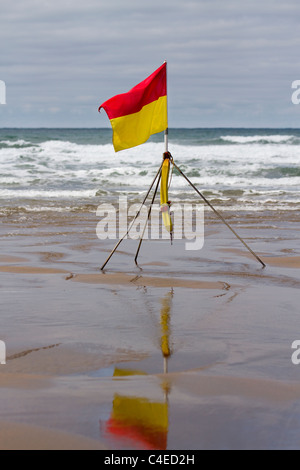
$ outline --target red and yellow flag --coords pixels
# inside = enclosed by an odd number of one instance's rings
[[[110,120],[113,131],[113,143],[115,152],[137,146],[147,141],[152,134],[158,133],[164,131],[168,127],[167,104],[167,67],[165,63],[143,81],[130,90],[129,92],[117,95],[104,102],[99,108],[99,113],[102,107],[106,112]]]

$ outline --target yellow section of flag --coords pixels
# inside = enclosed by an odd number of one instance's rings
[[[113,143],[115,152],[137,146],[147,141],[152,134],[158,133],[163,131],[168,127],[167,108],[167,96],[164,96],[153,102],[144,106],[139,112],[116,118],[111,120],[111,124],[113,129]]]
[[[167,65],[166,61],[162,66],[128,92],[113,97],[106,101],[99,107],[99,111],[103,108],[106,112],[110,120],[113,131],[113,144],[116,152],[136,146],[146,142],[151,135],[157,133],[164,131],[168,126],[167,99]]]

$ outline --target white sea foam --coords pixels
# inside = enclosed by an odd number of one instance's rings
[[[14,141],[8,140],[0,140],[0,146],[4,145],[8,147],[17,147],[26,146],[30,146],[34,145],[29,141],[26,141],[22,139],[17,139],[19,140],[12,140]]]
[[[46,191],[26,189],[24,190],[16,190],[0,189],[0,198],[19,199],[52,199],[54,198],[61,199],[80,198],[78,199],[87,198],[91,198],[95,197],[95,190],[50,190]]]
[[[111,143],[102,145],[74,143],[68,140],[49,140],[33,144],[29,140],[17,139],[13,140],[0,140],[0,198],[4,201],[18,199],[46,200],[47,198],[56,200],[67,199],[79,200],[93,198],[104,193],[111,198],[122,194],[137,198],[148,189],[162,161],[163,144],[152,142],[115,154]],[[284,207],[290,205],[293,210],[299,202],[300,172],[299,165],[300,158],[299,145],[295,144],[299,138],[292,135],[258,135],[224,135],[220,137],[224,144],[216,143],[216,139],[201,144],[170,143],[169,148],[177,164],[200,190],[210,192],[212,196],[226,202],[240,201],[250,206],[280,208],[275,205],[284,199]],[[189,199],[193,191],[184,179],[174,172],[170,192],[174,200]],[[233,191],[230,196],[225,191]]]
[[[258,142],[278,143],[282,143],[295,140],[294,139],[294,137],[289,135],[257,135],[253,136],[221,136],[220,138],[225,141],[232,142],[240,144],[244,144]]]

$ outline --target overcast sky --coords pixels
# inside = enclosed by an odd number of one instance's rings
[[[98,106],[110,97],[128,90],[148,76],[166,60],[168,61],[169,127],[300,127],[300,106],[291,104],[292,82],[300,79],[300,0],[99,0],[14,0],[0,4],[0,37],[1,51],[0,80],[5,80],[7,91],[7,105],[0,105],[0,127],[111,127],[106,114],[97,112]]]

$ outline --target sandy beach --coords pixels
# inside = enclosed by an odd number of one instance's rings
[[[168,241],[146,241],[142,246],[138,267],[134,263],[136,241],[126,239],[103,273],[98,270],[114,245],[114,241],[99,241],[95,234],[96,220],[93,215],[69,219],[60,214],[51,220],[51,226],[37,216],[25,225],[12,217],[0,225],[0,279],[2,306],[1,340],[6,343],[8,363],[0,366],[0,449],[299,449],[300,369],[292,363],[292,341],[299,339],[298,312],[300,277],[299,227],[294,213],[267,213],[263,215],[228,214],[229,220],[268,266],[264,270],[226,228],[207,212],[204,249],[193,252],[184,251],[184,241],[176,240],[172,247]]]
[[[89,0],[84,2],[19,0],[1,3],[0,156],[0,450],[98,450],[101,464],[131,465],[126,461],[114,462],[112,455],[160,454],[168,457],[152,463],[140,456],[138,464],[174,465],[169,457],[188,453],[198,459],[202,450],[300,450],[300,163],[300,93],[299,48],[299,2],[227,1],[106,1]],[[117,251],[109,257],[121,238]]]

